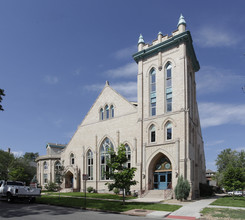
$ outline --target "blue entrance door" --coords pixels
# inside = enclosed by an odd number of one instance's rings
[[[164,190],[170,188],[172,176],[172,172],[155,172],[154,175],[154,189]]]

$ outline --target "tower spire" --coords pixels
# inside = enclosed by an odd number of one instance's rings
[[[180,32],[184,32],[186,29],[186,22],[183,15],[181,13],[178,24],[177,25],[178,29]]]
[[[145,43],[143,38],[142,34],[140,34],[138,42],[138,44],[143,43],[144,44]]]
[[[181,13],[177,27],[180,27],[178,26],[182,24],[186,26],[186,22],[183,15]]]

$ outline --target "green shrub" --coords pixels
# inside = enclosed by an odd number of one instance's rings
[[[113,191],[116,195],[118,195],[120,191],[118,188],[114,188]]]
[[[189,182],[185,179],[184,179],[182,175],[178,178],[177,184],[174,190],[175,194],[177,200],[181,200],[181,202],[184,198],[186,200],[188,198],[190,191],[190,186]]]
[[[55,183],[53,182],[49,182],[46,186],[45,184],[45,189],[47,189],[49,191],[54,191],[52,192],[58,191],[59,186]]]
[[[200,191],[200,195],[201,197],[212,196],[214,194],[214,190],[213,187],[208,185],[209,184],[204,184],[200,183],[199,186]]]
[[[89,193],[90,193],[94,191],[94,188],[91,186],[87,187],[88,194]]]

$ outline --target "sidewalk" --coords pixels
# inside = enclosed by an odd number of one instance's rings
[[[203,199],[196,201],[188,201],[182,202],[175,200],[164,201],[163,204],[179,205],[183,206],[181,208],[171,213],[171,212],[156,211],[150,210],[131,210],[124,213],[123,214],[133,215],[157,218],[174,219],[181,219],[194,220],[201,217],[200,215],[200,211],[211,203],[215,201],[218,197],[214,197],[210,199]],[[140,202],[161,203],[160,199],[149,198],[137,198],[129,201]]]
[[[214,197],[210,199],[202,199],[188,204],[183,206],[179,209],[171,213],[167,218],[176,219],[193,219],[200,218],[200,211],[204,208],[206,207],[217,199],[217,197]]]

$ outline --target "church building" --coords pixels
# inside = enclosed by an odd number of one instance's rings
[[[62,186],[63,190],[84,191],[83,173],[88,175],[87,186],[91,186],[98,192],[108,192],[108,186],[104,184],[111,181],[106,174],[107,166],[108,149],[112,148],[116,151],[120,143],[125,145],[128,159],[127,166],[137,168],[135,178],[137,185],[131,187],[131,191],[136,191],[142,196],[156,192],[163,195],[164,199],[174,197],[174,189],[177,183],[177,179],[181,175],[189,181],[191,187],[190,198],[197,198],[199,194],[199,183],[206,183],[205,172],[206,168],[205,164],[204,145],[201,130],[196,95],[196,89],[195,74],[200,68],[193,46],[191,34],[186,28],[186,22],[181,14],[176,30],[169,36],[159,32],[156,39],[150,44],[145,43],[141,34],[138,42],[138,51],[133,54],[133,58],[138,65],[137,80],[137,102],[130,102],[111,87],[107,82],[68,144],[56,146],[53,143],[52,147],[59,150],[55,157],[42,156],[38,158],[37,177],[42,187],[49,181],[55,182],[55,175],[53,171],[57,162],[65,167],[65,176]],[[51,153],[49,144],[47,148]]]

